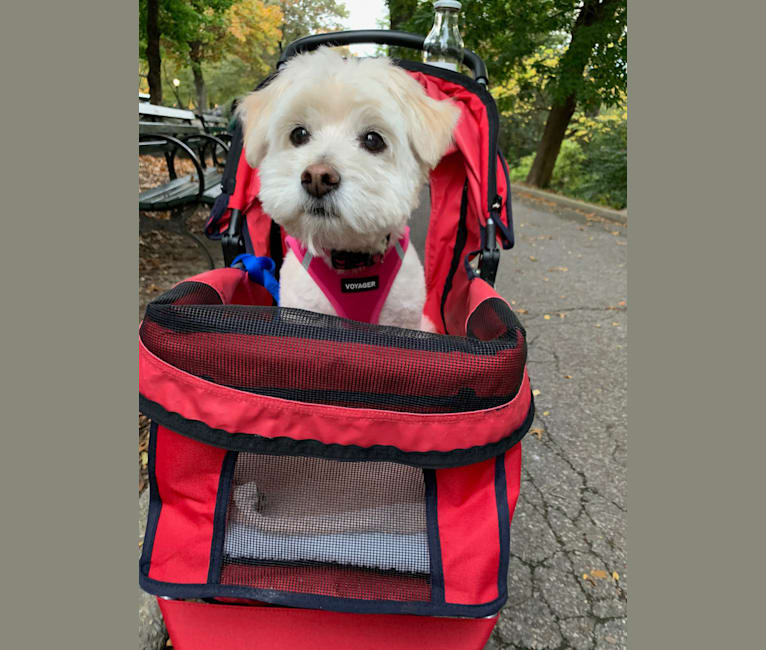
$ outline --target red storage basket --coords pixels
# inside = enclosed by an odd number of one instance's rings
[[[190,278],[149,305],[140,329],[140,409],[152,419],[149,453],[150,505],[139,575],[141,588],[158,596],[174,645],[183,650],[208,647],[282,647],[483,647],[506,596],[510,523],[519,491],[522,437],[530,425],[535,410],[526,370],[524,331],[505,302],[477,277],[468,287],[464,337],[450,336],[366,324],[304,311],[272,307],[270,296],[238,269],[219,269]]]

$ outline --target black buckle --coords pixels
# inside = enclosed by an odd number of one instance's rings
[[[332,267],[338,270],[347,270],[370,267],[375,265],[381,263],[386,253],[378,253],[372,254],[364,252],[348,251],[340,251],[332,249],[331,252],[331,261]],[[386,246],[390,241],[390,233],[386,239]]]
[[[362,252],[331,250],[331,259],[332,267],[338,270],[348,270],[369,267],[373,266],[381,261],[383,256],[382,254],[373,254]]]
[[[233,261],[238,255],[246,252],[244,242],[241,231],[241,220],[242,216],[240,210],[236,209],[232,209],[229,222],[229,226],[226,232],[222,234],[221,238],[222,250],[224,258],[224,264],[226,268],[230,267]]]
[[[484,240],[479,262],[479,274],[481,278],[492,286],[494,285],[500,259],[500,250],[498,247],[496,239],[496,224],[491,214],[487,221],[486,229],[483,229]]]

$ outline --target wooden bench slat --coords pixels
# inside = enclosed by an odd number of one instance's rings
[[[139,102],[139,115],[157,116],[158,117],[179,119],[193,121],[196,117],[193,111],[183,109],[179,109],[156,105],[145,102]]]
[[[217,183],[220,183],[223,175],[221,171],[213,167],[205,169],[204,175],[205,187],[208,188]]]
[[[198,181],[191,175],[185,175],[161,185],[146,190],[139,194],[139,208],[146,210],[163,210],[190,202],[195,199],[198,191]],[[222,173],[213,167],[205,171],[203,178],[206,191],[219,188],[217,193],[212,198],[213,202],[220,192],[220,184],[222,177]],[[203,200],[206,204],[210,198],[203,195]]]
[[[151,135],[162,134],[166,135],[187,134],[197,134],[203,132],[201,126],[190,124],[173,124],[158,122],[153,122],[139,121],[139,135]]]
[[[196,197],[198,189],[198,182],[190,180],[191,176],[187,176],[182,179],[176,179],[186,181],[179,184],[167,184],[153,188],[144,192],[139,195],[139,208],[149,210],[151,209],[158,210],[168,209],[185,203],[189,203]]]
[[[202,202],[207,205],[211,205],[215,203],[215,201],[222,192],[222,187],[220,182],[215,185],[204,192],[202,196]]]

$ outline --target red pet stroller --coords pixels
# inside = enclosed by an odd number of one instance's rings
[[[141,588],[157,596],[174,646],[182,650],[271,648],[396,649],[483,648],[507,597],[510,524],[520,487],[521,440],[532,422],[534,406],[527,374],[525,331],[508,305],[493,289],[500,249],[513,246],[508,170],[497,149],[498,117],[481,59],[466,49],[464,59],[476,79],[421,63],[398,61],[435,99],[450,97],[462,110],[453,146],[430,176],[431,211],[423,252],[427,292],[425,312],[441,331],[437,334],[369,324],[276,306],[262,273],[235,267],[208,271],[180,283],[149,305],[140,329],[140,408],[152,421],[149,456],[150,506],[139,576]],[[242,133],[235,132],[220,195],[206,226],[207,235],[222,240],[227,266],[241,253],[273,258],[276,276],[285,251],[284,234],[259,207],[257,170],[250,169],[242,153]],[[282,59],[320,46],[367,42],[421,48],[424,38],[400,32],[371,31],[328,34],[301,39],[288,47]]]

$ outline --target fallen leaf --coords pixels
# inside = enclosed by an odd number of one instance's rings
[[[626,301],[623,300],[618,303],[618,305],[623,306],[627,305],[626,304]]]
[[[529,256],[529,260],[533,262],[536,262],[537,260],[537,258],[533,256]]]
[[[538,389],[534,389],[532,392],[533,396],[539,396],[541,393],[542,392]]]
[[[618,327],[619,325],[619,323],[617,322],[612,322],[612,326]]]
[[[563,266],[561,267],[553,267],[549,269],[548,270],[548,271],[553,272],[568,272],[568,268]]]
[[[543,429],[539,428],[531,428],[529,431],[530,434],[538,437],[538,439],[541,439],[543,433]]]
[[[511,300],[511,304],[514,305],[516,305],[516,301],[515,300]]]
[[[145,450],[140,453],[140,457],[143,468],[144,467],[148,466],[148,454]]]
[[[543,320],[550,320],[551,318],[549,314],[545,314],[543,318],[545,319]]]
[[[618,231],[612,231],[611,234],[615,236],[619,235],[621,233]]]
[[[600,328],[601,326],[601,324],[600,323],[596,323],[595,326],[595,327]]]
[[[527,314],[529,313],[527,309],[520,309],[522,308],[516,310],[516,311],[521,314]]]
[[[548,411],[544,411],[542,415],[545,416],[547,416],[551,413]]]
[[[561,312],[557,315],[562,319],[566,318],[566,313]]]
[[[619,575],[615,570],[612,574],[612,576],[613,580],[618,581],[619,579]]]
[[[570,380],[572,379],[572,376],[570,375],[564,375],[564,378]]]
[[[607,572],[602,570],[593,570],[590,575],[594,578],[599,579],[606,579],[608,576]]]

